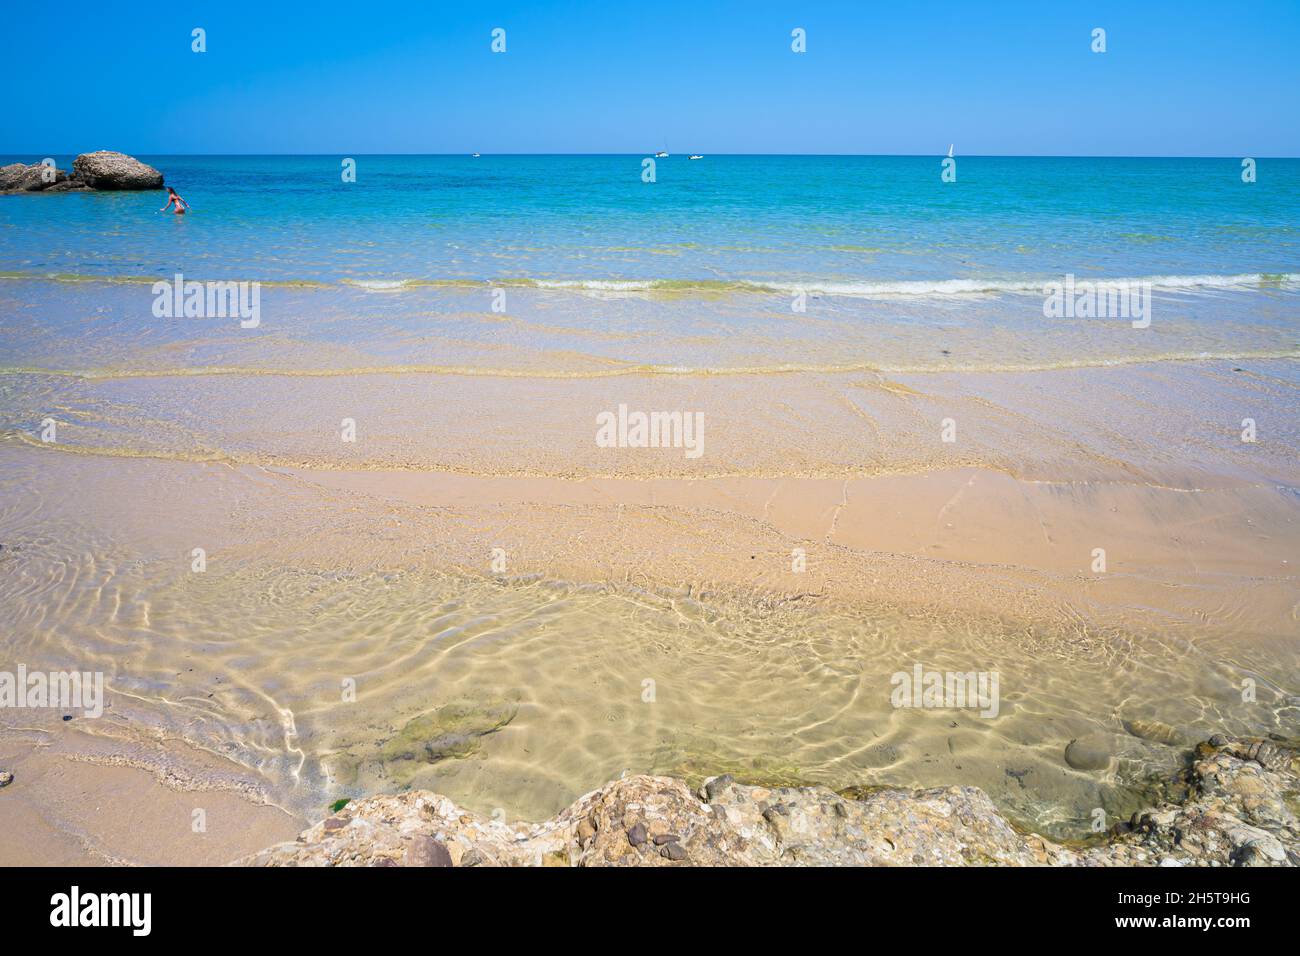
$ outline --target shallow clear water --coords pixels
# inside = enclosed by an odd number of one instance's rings
[[[1149,799],[1150,779],[1176,770],[1184,747],[1213,732],[1295,732],[1300,645],[1266,629],[1237,576],[1174,577],[1163,584],[1216,613],[1132,608],[1104,591],[1066,598],[1075,575],[1050,575],[1025,588],[1004,566],[965,570],[971,585],[1006,595],[1005,615],[939,605],[774,600],[696,584],[646,587],[612,573],[605,582],[486,573],[487,544],[526,530],[554,554],[613,555],[619,517],[613,509],[560,520],[541,507],[511,512],[403,505],[362,495],[335,496],[271,473],[223,468],[50,456],[9,446],[0,455],[0,600],[7,609],[6,658],[33,668],[103,671],[109,696],[105,717],[60,725],[59,714],[0,713],[2,727],[87,733],[131,755],[141,741],[185,741],[260,774],[270,799],[310,818],[337,797],[425,786],[484,812],[537,820],[626,770],[700,777],[728,771],[755,782],[981,786],[1014,817],[1059,836],[1086,834],[1096,807],[1123,819]],[[992,718],[975,707],[894,707],[892,676],[920,664],[928,671],[996,672],[999,698]],[[696,548],[716,540],[783,564],[782,540],[714,515],[722,540],[702,529]],[[866,550],[843,549],[833,581],[870,580],[908,562]],[[1061,755],[1075,737],[1101,744],[1115,759],[1105,770],[1072,770]],[[962,581],[961,568],[917,564],[910,571],[919,595]],[[1139,739],[1124,728],[1137,719],[1176,727],[1178,742]],[[206,545],[206,570],[194,572],[189,548]],[[538,551],[521,541],[509,547],[513,562]],[[1246,678],[1257,683],[1256,701],[1242,700]]]

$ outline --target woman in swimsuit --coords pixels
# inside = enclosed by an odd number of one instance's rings
[[[188,203],[171,187],[166,187],[168,191],[169,195],[168,201],[160,211],[165,211],[175,203],[174,213],[178,215],[183,215],[189,208]]]

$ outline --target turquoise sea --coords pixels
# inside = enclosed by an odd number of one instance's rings
[[[655,182],[642,182],[642,156],[486,156],[356,156],[356,182],[344,183],[340,156],[146,156],[194,206],[193,215],[177,223],[157,212],[161,194],[102,193],[4,199],[0,206],[0,269],[11,271],[118,277],[173,274],[303,281],[495,280],[509,278],[601,283],[621,280],[811,284],[839,292],[920,291],[954,279],[981,288],[1015,286],[1068,272],[1097,277],[1161,276],[1212,277],[1300,272],[1300,159],[1259,159],[1256,183],[1243,183],[1241,159],[956,157],[956,182],[942,182],[942,157],[838,156],[672,156],[655,160]],[[65,168],[72,157],[52,157]]]
[[[0,328],[0,366],[79,372],[202,370],[214,366],[267,370],[442,369],[487,373],[583,375],[647,369],[678,373],[781,369],[1006,370],[1201,358],[1292,357],[1300,347],[1300,159],[1258,159],[1255,183],[1243,182],[1241,159],[956,157],[956,181],[943,182],[943,157],[763,156],[672,156],[654,160],[653,182],[643,181],[645,156],[145,156],[194,207],[184,218],[161,212],[161,192],[0,196],[0,306],[13,317]],[[223,323],[156,321],[148,284],[178,274],[189,280],[262,282],[261,324],[217,351],[212,343],[231,339]],[[1138,279],[1152,284],[1154,324],[1142,334],[1112,317],[1044,318],[1044,286],[1071,275],[1079,281]],[[355,159],[356,182],[343,181],[346,159]]]

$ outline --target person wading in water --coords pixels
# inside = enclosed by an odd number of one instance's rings
[[[164,211],[175,203],[174,213],[178,215],[183,215],[189,208],[189,204],[171,187],[166,187],[169,195],[168,201],[160,211]]]

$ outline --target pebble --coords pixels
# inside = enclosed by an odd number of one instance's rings
[[[1123,726],[1128,733],[1136,737],[1169,746],[1177,746],[1181,745],[1183,738],[1177,729],[1167,724],[1156,720],[1136,719],[1123,721]]]
[[[645,843],[647,839],[647,830],[644,823],[638,822],[627,830],[627,837],[630,844],[635,847],[639,846]]]
[[[710,803],[715,802],[718,795],[726,791],[734,782],[734,777],[730,774],[724,774],[706,782],[704,786],[706,797]]]
[[[1106,748],[1097,741],[1072,739],[1066,747],[1064,753],[1064,759],[1070,767],[1080,770],[1102,770],[1110,765],[1111,755]]]
[[[661,846],[672,842],[676,842],[680,839],[676,834],[670,833],[665,833],[663,834],[659,834],[653,837],[653,841],[656,845]]]
[[[440,842],[425,834],[420,834],[415,837],[405,851],[403,865],[407,867],[451,867],[453,864],[449,850]]]
[[[13,781],[14,777],[13,773],[8,771],[0,771],[0,787],[4,787],[9,785]]]
[[[670,860],[675,861],[681,861],[686,860],[688,855],[686,849],[679,843],[675,841],[665,844],[661,849],[661,855]]]

